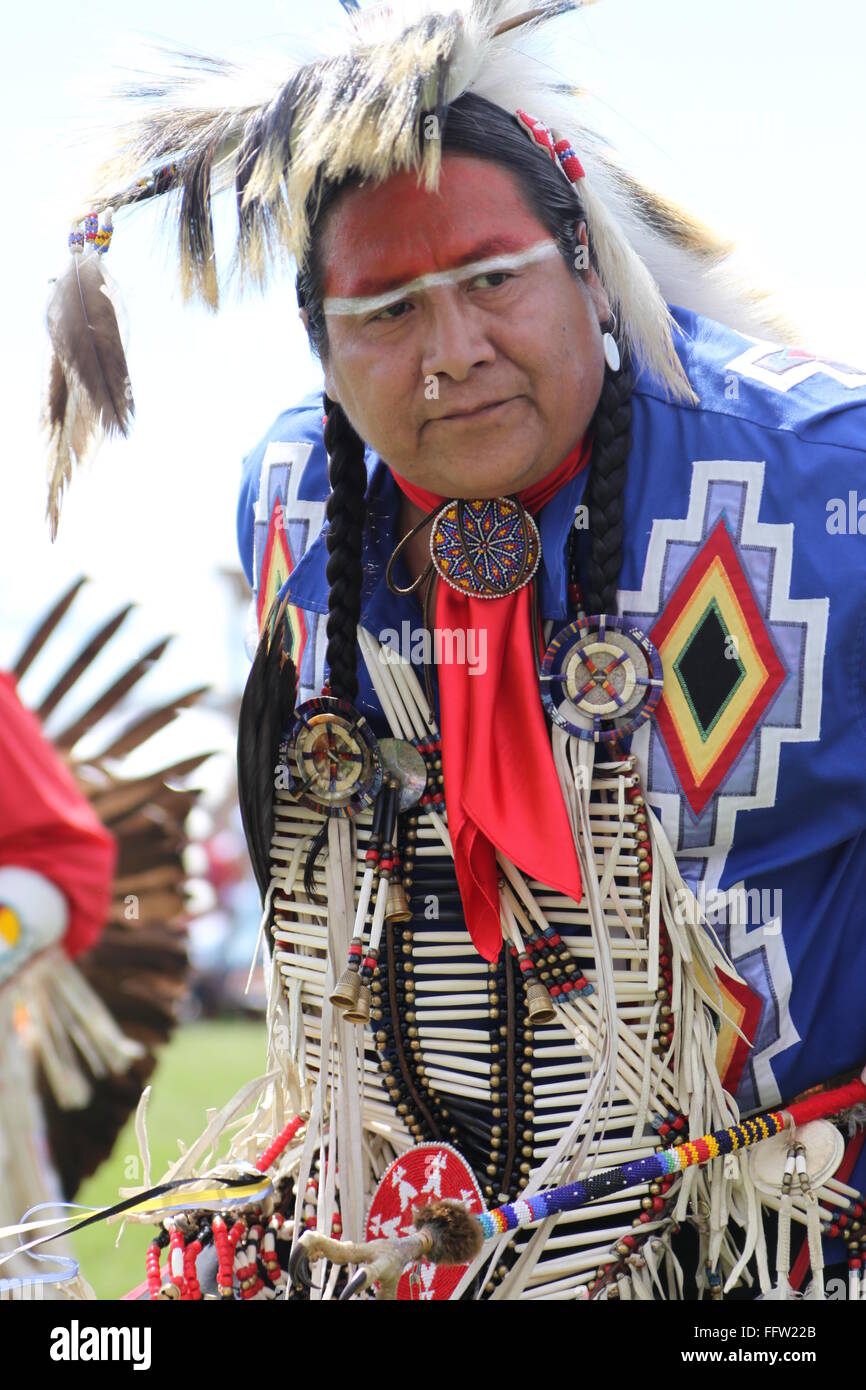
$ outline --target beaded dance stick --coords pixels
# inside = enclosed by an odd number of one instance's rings
[[[437,1263],[469,1263],[479,1254],[479,1233],[482,1241],[500,1238],[503,1234],[541,1221],[550,1216],[574,1210],[609,1194],[711,1162],[715,1158],[751,1147],[790,1128],[842,1112],[866,1101],[866,1081],[856,1080],[844,1086],[791,1104],[785,1110],[771,1111],[668,1150],[596,1174],[584,1181],[568,1184],[471,1216],[460,1202],[439,1202],[417,1211],[414,1232],[409,1236],[357,1244],[332,1240],[314,1231],[304,1232],[292,1253],[290,1277],[305,1279],[307,1263],[324,1257],[338,1264],[352,1263],[361,1266],[340,1298],[345,1299],[379,1281],[383,1296],[394,1298],[401,1269],[421,1258]]]
[[[708,1163],[719,1156],[737,1152],[782,1132],[786,1125],[796,1126],[831,1115],[866,1101],[866,1083],[854,1080],[848,1085],[792,1104],[785,1110],[771,1111],[674,1147],[593,1175],[587,1179],[552,1189],[478,1215],[486,1240],[522,1226],[528,1226],[551,1215],[571,1211],[610,1194]]]

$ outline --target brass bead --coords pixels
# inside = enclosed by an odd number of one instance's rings
[[[523,1162],[525,1163],[521,1163],[519,1171],[528,1177],[531,1172],[531,1165],[527,1162]]]

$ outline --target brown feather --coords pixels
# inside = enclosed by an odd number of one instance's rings
[[[99,256],[94,253],[70,256],[71,264],[57,282],[47,312],[48,328],[56,356],[68,383],[70,376],[77,378],[92,404],[101,427],[108,433],[126,434],[133,411],[126,360],[115,309],[108,289],[110,285]],[[56,382],[56,373],[52,371],[52,380]]]
[[[84,575],[74,581],[53,607],[27,641],[24,649],[12,668],[16,681],[21,679],[44,646],[46,642],[65,615],[81,588],[87,581]]]
[[[36,713],[41,720],[45,720],[56,707],[83,673],[103,650],[132,610],[134,604],[128,604],[104,624],[100,628],[82,649],[44,697]]]
[[[171,639],[165,638],[153,647],[123,673],[91,706],[70,725],[54,738],[55,746],[65,751],[71,749],[104,715],[112,710],[162,656]]]
[[[71,479],[72,470],[106,434],[127,435],[134,408],[126,358],[112,295],[112,286],[98,254],[71,255],[69,266],[56,283],[47,311],[47,325],[53,349],[47,399],[42,417],[49,433],[49,487],[48,510],[54,537],[64,489]]]
[[[188,707],[195,703],[210,687],[198,688],[137,720],[121,735],[110,743],[94,760],[99,761],[121,757],[126,755],[172,721],[179,709]]]

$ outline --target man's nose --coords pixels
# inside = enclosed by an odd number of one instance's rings
[[[459,286],[439,287],[431,293],[429,315],[423,353],[422,369],[424,376],[444,374],[456,381],[465,381],[473,367],[494,362],[496,353],[482,325],[482,317]]]

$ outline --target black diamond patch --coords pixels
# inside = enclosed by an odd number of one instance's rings
[[[731,641],[716,602],[712,601],[694,629],[684,649],[674,663],[674,669],[697,724],[702,740],[706,741],[738,686],[745,676],[745,667],[732,649]]]

